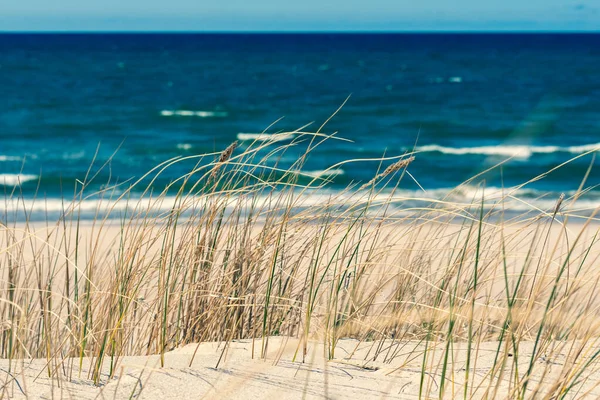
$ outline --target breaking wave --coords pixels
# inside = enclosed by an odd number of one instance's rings
[[[0,174],[0,185],[7,186],[14,186],[19,185],[25,182],[33,180],[38,179],[38,175],[22,174]]]
[[[237,139],[243,141],[278,141],[289,140],[293,139],[296,135],[289,133],[274,134],[258,133],[247,133],[241,132],[237,134]]]
[[[485,146],[469,147],[448,147],[435,144],[417,147],[416,151],[425,152],[437,152],[445,154],[460,155],[474,155],[503,156],[523,158],[528,158],[534,154],[543,154],[562,153],[579,154],[591,151],[600,151],[600,143],[572,146],[553,146],[555,145],[543,146],[513,145]]]
[[[324,177],[337,176],[346,174],[344,173],[346,172],[342,169],[337,168],[337,169],[320,170],[308,171],[301,171],[300,174],[306,176],[315,178]]]
[[[160,113],[161,116],[169,117],[173,116],[190,117],[210,118],[213,117],[227,117],[228,113],[224,111],[205,111],[183,110],[162,110]]]

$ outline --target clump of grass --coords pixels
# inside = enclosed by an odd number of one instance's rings
[[[108,189],[92,195],[97,199],[96,217],[87,222],[80,219],[94,173],[82,181],[58,221],[15,220],[2,226],[0,261],[2,278],[0,353],[6,359],[43,358],[48,361],[44,372],[55,381],[70,380],[81,373],[84,358],[92,361],[89,378],[97,385],[114,375],[123,356],[160,354],[163,365],[166,351],[191,343],[252,339],[255,357],[266,357],[272,335],[301,338],[296,354],[299,362],[306,356],[308,339],[323,340],[329,360],[339,359],[336,349],[342,339],[353,338],[372,345],[363,360],[402,366],[419,359],[421,397],[496,397],[501,393],[511,398],[563,398],[591,389],[586,381],[597,369],[598,308],[595,296],[600,277],[596,267],[600,254],[594,213],[573,233],[567,219],[578,217],[559,208],[507,220],[503,208],[512,193],[490,202],[483,187],[470,204],[422,199],[419,207],[408,208],[394,187],[365,191],[415,161],[409,153],[362,186],[354,185],[335,195],[322,196],[328,179],[313,178],[309,183],[301,183],[303,163],[312,151],[337,137],[296,131],[291,142],[282,145],[277,139],[241,144],[234,142],[222,152],[167,160],[119,194]],[[154,184],[166,169],[191,161],[190,171],[159,192],[153,192]],[[478,358],[484,351],[493,353],[492,368],[477,374]],[[286,167],[280,165],[283,154],[303,148],[296,163]],[[6,197],[26,204],[16,191]],[[561,359],[559,372],[551,363]],[[109,377],[101,375],[108,364]],[[31,215],[25,205],[21,213]]]

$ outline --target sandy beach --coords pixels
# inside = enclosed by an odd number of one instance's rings
[[[170,231],[165,220],[124,226],[116,221],[100,224],[82,223],[78,228],[27,226],[4,227],[4,260],[18,260],[20,272],[4,276],[4,281],[14,280],[21,293],[54,293],[52,302],[28,295],[15,302],[27,317],[21,319],[20,329],[35,330],[39,320],[35,310],[49,308],[51,330],[45,346],[35,344],[39,337],[15,332],[15,357],[0,360],[4,397],[96,399],[109,398],[175,399],[180,398],[280,399],[409,398],[528,398],[561,395],[565,398],[594,398],[600,395],[598,352],[600,327],[596,320],[600,304],[595,295],[600,273],[597,268],[600,249],[594,236],[599,231],[596,222],[562,224],[547,217],[538,220],[496,224],[432,222],[368,223],[361,232],[345,222],[331,225],[320,250],[322,262],[315,266],[315,257],[296,257],[315,245],[310,241],[323,235],[323,225],[288,221],[286,245],[266,246],[262,255],[243,254],[268,268],[261,269],[251,296],[244,297],[243,314],[237,314],[242,296],[233,294],[237,289],[223,286],[232,278],[222,272],[232,249],[212,255],[215,268],[205,275],[200,297],[206,302],[201,334],[192,335],[175,326],[188,318],[174,300],[162,323],[156,323],[166,293],[160,287],[171,285],[175,301],[187,299],[166,279],[160,263],[166,257],[189,261],[199,249],[187,246],[198,230],[198,221],[181,221],[179,231]],[[76,270],[89,281],[87,295],[94,299],[89,312],[98,316],[87,324],[87,349],[82,348],[76,324],[68,324],[69,305],[59,302]],[[270,286],[268,262],[279,250],[288,255],[277,268],[302,282],[313,274],[324,288],[318,293],[303,283],[263,298]],[[127,260],[128,272],[146,275],[132,280],[136,289],[123,295],[128,299],[137,296],[126,311],[116,312],[122,305],[114,295],[120,281],[119,260]],[[258,251],[266,236],[273,235],[269,243],[277,242],[278,225],[267,222],[245,227],[248,242],[243,251]],[[224,224],[221,240],[239,236],[244,226]],[[161,340],[157,328],[166,323],[173,333]],[[5,334],[14,328],[14,322],[4,319]],[[343,266],[363,266],[351,276]],[[172,241],[170,255],[165,255],[165,238]],[[131,264],[133,254],[141,250],[139,264]],[[78,264],[72,245],[78,237]],[[522,287],[513,293],[509,293],[520,279]],[[479,286],[473,291],[473,271]],[[262,313],[274,316],[264,323]],[[186,276],[175,268],[172,276]],[[352,243],[365,247],[357,252]]]
[[[48,378],[45,360],[29,360],[13,365],[12,377],[5,377],[4,396],[24,398],[23,391],[32,399],[60,398],[71,399],[115,399],[128,398],[151,399],[214,398],[237,399],[346,399],[359,397],[366,399],[400,399],[435,398],[439,397],[440,371],[430,371],[421,384],[421,372],[424,344],[419,342],[361,342],[349,339],[342,340],[338,346],[338,357],[331,360],[325,360],[323,343],[310,342],[307,360],[303,363],[292,360],[299,343],[298,339],[271,337],[268,355],[263,359],[252,353],[253,344],[251,340],[237,340],[228,344],[205,343],[198,346],[191,344],[166,354],[166,367],[161,368],[159,356],[133,357],[123,358],[115,376],[100,386],[95,386],[87,377],[89,370],[89,360],[85,359],[81,376],[77,371],[71,380],[53,380]],[[498,342],[485,342],[478,346],[479,355],[471,370],[474,386],[469,388],[467,398],[514,398],[508,376],[501,385],[490,384],[489,373],[493,366]],[[543,390],[561,376],[572,361],[566,355],[570,343],[562,343],[552,360],[542,357],[536,361],[538,367],[531,379],[532,394],[535,389]],[[464,398],[466,346],[457,344],[454,350],[453,373],[448,379],[444,398]],[[597,398],[600,394],[599,384],[600,372],[595,372],[591,378],[585,381],[573,398]],[[524,358],[519,367],[526,369],[533,346],[533,342],[521,342],[520,347]],[[386,361],[380,356],[373,362],[372,356],[379,345],[386,354],[395,353],[393,359]],[[437,363],[441,354],[440,343],[437,349],[432,346],[431,363]],[[7,362],[3,361],[0,365],[6,372]],[[427,396],[419,396],[419,391],[428,392]],[[596,343],[593,351],[600,349],[600,343]],[[74,361],[66,360],[66,368]],[[106,369],[104,373],[107,379],[110,372]]]

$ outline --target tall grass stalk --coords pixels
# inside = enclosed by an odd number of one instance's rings
[[[64,201],[63,212],[56,220],[34,218],[34,199],[26,198],[17,188],[5,188],[5,209],[0,236],[2,283],[0,353],[11,361],[8,372],[13,375],[21,358],[45,358],[44,374],[57,384],[89,370],[89,378],[98,386],[119,372],[123,356],[158,354],[162,366],[169,366],[164,353],[189,343],[224,342],[217,366],[226,358],[229,344],[236,339],[252,339],[253,356],[268,357],[271,336],[298,337],[295,362],[305,361],[312,340],[324,342],[325,359],[335,362],[354,356],[336,350],[349,338],[371,347],[360,365],[394,365],[390,375],[418,362],[420,398],[534,398],[567,398],[594,391],[589,382],[598,366],[597,340],[600,336],[598,291],[600,247],[595,212],[578,215],[575,202],[589,189],[585,185],[550,211],[534,207],[514,217],[507,217],[510,204],[527,204],[517,196],[523,185],[545,178],[546,174],[492,196],[479,185],[485,172],[466,183],[477,192],[472,202],[460,202],[451,194],[438,200],[401,191],[406,179],[419,179],[407,171],[420,159],[413,153],[332,163],[320,176],[304,171],[306,161],[315,150],[346,139],[320,131],[309,133],[303,129],[252,142],[234,143],[219,152],[172,158],[154,167],[133,182],[108,182],[99,193],[91,188],[111,160],[93,163],[83,180],[76,182],[71,201]],[[371,180],[350,183],[345,190],[332,192],[330,172],[354,163],[374,168]],[[165,184],[164,171],[185,166],[189,172]],[[491,351],[491,366],[481,373],[479,357]],[[552,366],[560,359],[560,372]]]

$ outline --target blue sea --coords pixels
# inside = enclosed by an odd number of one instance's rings
[[[334,193],[353,183],[366,182],[376,175],[380,164],[374,161],[345,164],[322,173],[340,161],[398,155],[414,150],[418,152],[408,170],[414,179],[405,176],[397,189],[407,197],[443,198],[450,189],[511,156],[512,160],[480,176],[454,194],[469,202],[482,180],[490,190],[514,187],[530,180],[583,153],[590,152],[520,189],[517,194],[527,204],[548,211],[561,193],[572,196],[592,166],[584,186],[589,189],[573,207],[588,210],[600,206],[600,174],[595,149],[600,149],[600,34],[0,34],[0,187],[7,197],[36,198],[41,211],[61,212],[61,197],[71,198],[78,181],[91,181],[89,191],[101,190],[108,182],[128,184],[159,163],[174,157],[221,151],[237,139],[242,149],[263,132],[271,134],[296,130],[315,131],[348,99],[343,107],[321,130],[352,141],[331,141],[316,149],[303,167],[308,176],[324,175],[332,181],[326,189]],[[193,163],[179,163],[166,170],[154,184],[157,191],[194,167]],[[292,164],[297,155],[291,149],[281,161],[283,167]]]

